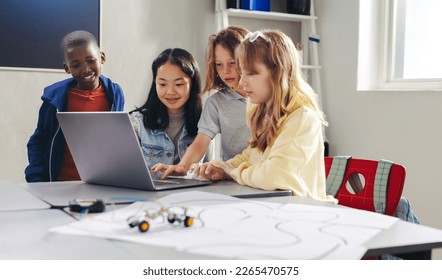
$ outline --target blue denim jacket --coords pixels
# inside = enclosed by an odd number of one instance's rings
[[[138,112],[131,113],[131,117],[133,125],[138,135],[143,153],[149,168],[158,163],[162,163],[170,165],[173,165],[175,147],[174,144],[167,134],[162,130],[152,130],[145,127],[143,123],[143,115]],[[189,136],[185,126],[184,126],[178,141],[178,155],[181,160],[187,149],[192,143],[195,137]]]

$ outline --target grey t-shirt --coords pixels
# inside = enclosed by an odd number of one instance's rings
[[[182,131],[185,122],[184,117],[184,112],[182,113],[177,115],[173,115],[169,113],[169,124],[165,131],[166,133],[172,141],[175,147],[174,156],[175,154],[174,160],[174,164],[178,164],[180,160],[178,152],[178,141]]]
[[[222,157],[224,161],[234,157],[236,155],[241,153],[248,145],[248,141],[250,140],[251,134],[246,122],[246,112],[247,102],[245,98],[236,92],[229,92],[230,88],[226,88],[225,90],[219,91],[209,97],[204,105],[201,117],[198,124],[198,133],[202,133],[213,139],[219,132],[221,135],[221,139]]]

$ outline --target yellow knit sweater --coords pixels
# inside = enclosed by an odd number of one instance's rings
[[[259,152],[257,148],[246,148],[242,153],[227,161],[235,167],[233,174],[234,179],[240,184],[266,190],[274,190],[278,189],[291,190],[294,195],[299,196],[310,197],[317,200],[326,201],[337,203],[336,199],[326,194],[324,158],[324,146],[321,122],[316,113],[308,107],[300,107],[288,116],[281,125],[279,132],[272,146],[267,147],[263,153]]]

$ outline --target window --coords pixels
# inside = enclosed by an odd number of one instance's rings
[[[442,25],[442,18],[440,14],[442,10],[442,1],[438,0],[395,0],[393,10],[396,16],[393,23],[392,29],[393,34],[392,49],[393,68],[392,75],[393,79],[442,79],[442,38],[439,32]]]
[[[438,35],[442,20],[440,13],[442,9],[442,0],[397,0],[375,1],[360,0],[360,19],[358,85],[358,90],[442,90],[442,37]]]

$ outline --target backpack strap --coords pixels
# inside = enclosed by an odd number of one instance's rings
[[[380,159],[378,165],[376,172],[374,187],[374,194],[373,192],[374,200],[374,207],[377,213],[385,214],[387,198],[387,192],[390,173],[393,162],[388,160]]]
[[[326,191],[327,195],[329,195],[336,196],[336,195],[340,188],[342,184],[346,170],[347,166],[347,161],[352,157],[350,156],[334,156],[333,159],[331,167],[328,176],[326,180]]]

